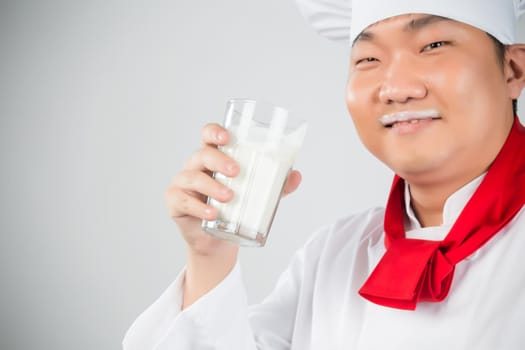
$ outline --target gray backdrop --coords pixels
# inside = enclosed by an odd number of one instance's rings
[[[243,249],[241,257],[250,299],[258,302],[269,290],[294,251],[319,227],[341,216],[384,202],[392,174],[364,151],[357,138],[344,105],[348,47],[323,40],[306,25],[292,1],[273,0],[81,1],[4,1],[0,1],[0,157],[1,163],[0,258],[0,349],[25,349],[118,349],[124,333],[136,316],[162,292],[184,265],[184,245],[164,206],[164,192],[188,155],[199,147],[200,127],[207,122],[221,120],[227,98],[247,97],[272,101],[309,120],[310,130],[296,167],[303,172],[304,180],[299,191],[282,202],[267,246],[262,249]]]

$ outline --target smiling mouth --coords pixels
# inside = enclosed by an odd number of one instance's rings
[[[442,119],[438,111],[432,110],[427,110],[423,111],[406,111],[389,114],[384,115],[378,120],[384,127],[391,128],[400,123],[406,123],[415,124],[421,121],[431,120],[435,120]]]

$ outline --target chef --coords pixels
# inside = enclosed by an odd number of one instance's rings
[[[349,113],[363,145],[395,173],[385,208],[365,209],[318,230],[294,256],[270,295],[260,304],[248,306],[237,258],[238,247],[205,234],[200,229],[200,220],[216,218],[217,212],[203,201],[207,195],[221,201],[231,200],[233,193],[208,175],[215,170],[234,177],[239,171],[238,165],[215,147],[229,143],[229,134],[216,123],[203,127],[202,148],[191,156],[166,193],[168,209],[187,242],[188,264],[168,289],[130,326],[123,343],[125,350],[152,349],[272,349],[523,349],[525,345],[525,274],[522,267],[525,250],[525,131],[517,116],[516,101],[525,85],[525,45],[516,43],[517,20],[525,7],[525,0],[297,0],[302,13],[319,33],[351,45],[346,100]],[[284,193],[292,193],[300,183],[300,173],[294,170],[290,176]]]

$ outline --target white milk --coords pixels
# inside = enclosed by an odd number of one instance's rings
[[[306,125],[303,125],[288,135],[283,135],[282,131],[277,133],[261,127],[251,126],[248,130],[243,128],[231,129],[232,143],[220,149],[236,160],[240,166],[240,173],[233,179],[217,173],[214,177],[234,191],[234,199],[226,204],[211,199],[209,203],[219,210],[219,216],[218,220],[237,231],[239,236],[254,240],[264,239],[271,225],[276,208],[280,198],[285,181],[291,169],[306,132]]]

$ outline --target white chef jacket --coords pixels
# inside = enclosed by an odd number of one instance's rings
[[[138,317],[126,334],[123,344],[125,350],[210,349],[238,350],[255,349],[329,350],[334,349],[423,349],[453,350],[458,349],[525,349],[525,215],[523,207],[516,217],[484,246],[457,265],[449,295],[444,301],[436,303],[428,302],[419,303],[415,311],[399,310],[373,304],[358,295],[358,291],[385,251],[383,224],[384,209],[373,209],[344,218],[318,231],[293,257],[289,266],[281,275],[273,292],[260,304],[248,306],[239,263],[221,283],[189,307],[180,312],[184,270],[154,304]],[[408,187],[405,192],[409,220],[407,237],[436,240],[444,238],[462,209],[481,181],[480,177],[453,194],[445,203],[442,226],[421,228],[410,207]]]

